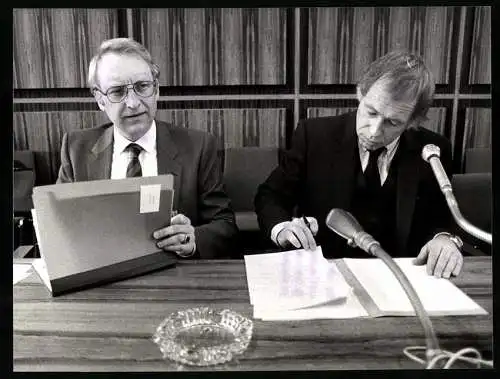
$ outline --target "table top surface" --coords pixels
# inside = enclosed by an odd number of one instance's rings
[[[253,336],[247,351],[238,358],[224,365],[202,368],[183,366],[163,358],[159,348],[151,339],[156,327],[172,312],[196,306],[208,306],[218,309],[228,308],[250,318],[254,315],[250,303],[243,260],[200,260],[179,262],[177,267],[106,285],[53,298],[35,273],[13,286],[13,366],[15,371],[147,371],[210,370],[302,370],[419,369],[423,367],[403,355],[404,347],[425,345],[424,333],[417,317],[383,317],[371,319],[351,319],[288,321],[269,321],[254,320]],[[475,347],[490,360],[493,342],[492,257],[466,257],[462,273],[452,281],[490,314],[482,316],[431,317],[441,348],[454,352],[465,347]],[[16,259],[15,264],[26,261]]]

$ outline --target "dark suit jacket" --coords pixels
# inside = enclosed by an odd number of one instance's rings
[[[229,199],[224,191],[219,160],[217,156],[216,141],[210,134],[200,131],[176,126],[156,120],[157,132],[157,158],[159,175],[170,173],[174,175],[174,191],[173,209],[189,217],[195,229],[195,234],[197,249],[195,256],[203,258],[228,256],[233,246],[237,230]],[[61,165],[57,181],[58,183],[109,179],[111,175],[111,168],[113,148],[113,125],[109,123],[96,128],[73,131],[64,135],[61,150]]]
[[[356,112],[333,117],[327,117],[304,120],[299,123],[293,137],[291,149],[285,152],[280,164],[259,187],[255,200],[255,207],[260,228],[269,239],[273,225],[291,219],[295,205],[299,213],[315,217],[319,224],[319,231],[316,239],[326,257],[365,256],[360,250],[346,247],[346,241],[327,228],[325,222],[328,212],[333,208],[340,208],[349,211],[354,188],[355,162],[359,154],[356,130]],[[399,163],[397,167],[396,234],[398,250],[394,255],[405,256],[415,256],[426,242],[433,237],[434,233],[448,228],[451,222],[450,213],[429,164],[421,158],[421,151],[424,145],[431,143],[440,147],[443,166],[449,175],[451,166],[451,151],[449,142],[443,137],[424,128],[406,130],[401,136],[399,147]]]

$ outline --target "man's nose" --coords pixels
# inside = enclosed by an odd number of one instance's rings
[[[379,136],[383,131],[383,119],[382,117],[378,117],[371,122],[369,130],[370,131],[370,135],[373,137]]]
[[[125,104],[130,108],[137,108],[140,103],[138,96],[133,89],[129,88],[128,93],[125,99]]]

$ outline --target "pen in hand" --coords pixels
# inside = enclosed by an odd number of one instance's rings
[[[303,214],[302,219],[309,230],[311,230],[312,233],[311,226],[305,215],[304,216]]]
[[[305,215],[301,215],[303,216],[301,218],[307,228],[308,228],[310,232],[312,237],[312,241],[310,242],[310,246],[314,246],[314,248],[316,248],[315,233],[316,235],[317,230],[316,227],[311,224],[311,223]],[[316,231],[316,232],[314,231],[313,230],[313,226]],[[314,221],[314,218],[313,219]]]

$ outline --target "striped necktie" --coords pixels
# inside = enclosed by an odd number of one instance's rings
[[[139,161],[139,155],[143,148],[137,144],[132,143],[127,146],[125,150],[129,152],[131,156],[129,163],[127,168],[126,177],[138,177],[142,176],[142,170],[141,165]]]

